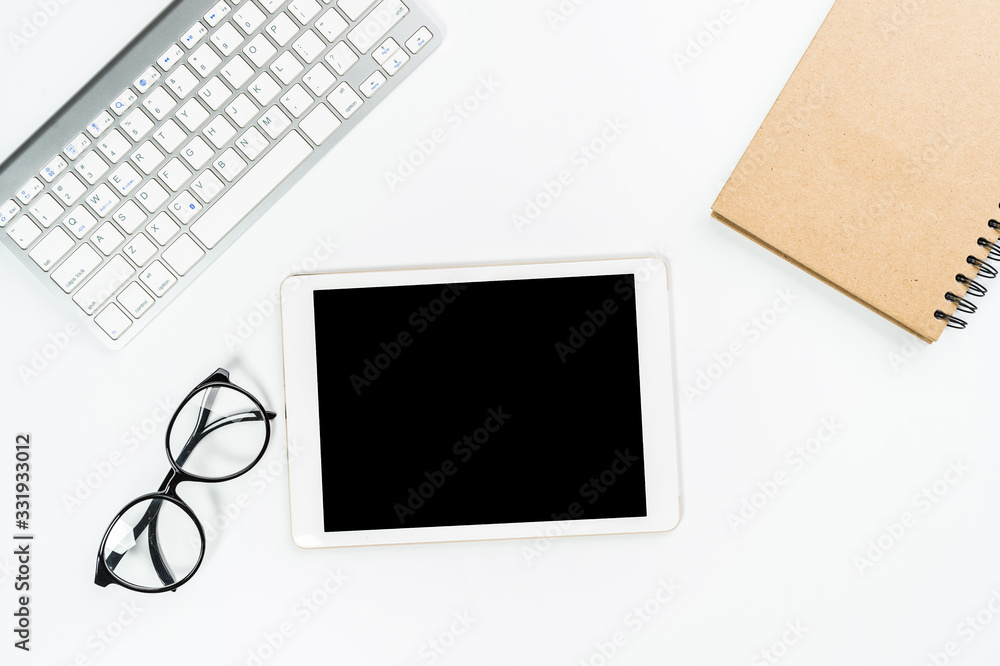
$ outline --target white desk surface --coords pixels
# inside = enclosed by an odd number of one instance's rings
[[[998,387],[991,357],[1000,322],[1000,303],[987,296],[969,331],[948,333],[934,346],[925,345],[711,219],[709,207],[833,3],[829,0],[721,0],[711,3],[641,0],[510,0],[500,3],[424,0],[448,31],[446,44],[149,328],[121,352],[108,352],[85,332],[52,348],[71,319],[15,260],[0,260],[4,363],[0,373],[0,516],[0,582],[2,663],[67,664],[567,664],[985,664],[1000,653],[1000,573],[997,569],[1000,437],[992,421]],[[235,517],[212,544],[199,574],[176,594],[149,596],[93,586],[94,557],[106,522],[127,500],[156,487],[166,470],[160,403],[177,400],[219,365],[279,412],[283,401],[279,317],[271,313],[238,346],[226,343],[287,274],[305,267],[319,271],[625,256],[663,253],[671,260],[678,386],[705,390],[679,402],[684,518],[673,534],[317,551],[297,551],[289,537],[283,424],[257,474],[218,487],[181,489],[209,523],[229,509]],[[0,155],[8,154],[164,5],[165,1],[58,0],[59,13],[16,50],[9,39],[44,1],[6,0],[0,24]],[[22,431],[33,439],[33,648],[28,656],[12,647],[13,440]],[[565,168],[575,181],[531,226],[518,231],[510,218]],[[391,192],[383,175],[441,127],[447,139],[406,182]],[[621,135],[582,173],[573,157],[611,121],[622,124]],[[459,126],[449,111],[478,91],[483,98]],[[679,71],[674,56],[702,35],[702,53]],[[36,352],[52,356],[36,376],[20,376]],[[553,29],[546,16],[561,6],[577,9]],[[726,9],[730,23],[714,38],[706,30]],[[332,595],[322,587],[338,570],[346,579]],[[65,500],[79,491],[90,495],[69,509]],[[107,479],[92,475],[116,460]],[[748,519],[734,530],[741,507]]]

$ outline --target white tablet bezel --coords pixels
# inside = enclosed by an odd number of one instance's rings
[[[421,269],[291,276],[281,286],[281,306],[284,366],[286,422],[289,448],[289,479],[292,540],[301,548],[312,548],[503,539],[534,538],[544,535],[573,536],[671,531],[680,521],[680,508],[675,393],[672,362],[668,274],[666,265],[659,258],[638,258],[540,264]],[[321,290],[428,284],[436,284],[619,274],[635,275],[647,516],[638,518],[597,519],[462,526],[389,529],[329,533],[324,531],[314,309],[313,293]]]

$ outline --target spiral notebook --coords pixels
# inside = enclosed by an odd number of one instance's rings
[[[936,341],[947,326],[963,329],[996,272],[987,261],[999,258],[1000,145],[1000,3],[995,0],[950,0],[946,2],[914,2],[910,0],[838,0],[713,206],[713,216],[927,342]]]

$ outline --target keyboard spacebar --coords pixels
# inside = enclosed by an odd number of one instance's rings
[[[298,133],[293,131],[272,148],[259,162],[219,199],[210,205],[206,212],[191,228],[192,233],[209,249],[213,248],[245,217],[296,169],[314,150]]]

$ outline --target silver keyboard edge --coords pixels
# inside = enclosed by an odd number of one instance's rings
[[[114,58],[127,54],[131,65],[109,64],[86,85],[95,85],[92,91],[79,93],[0,166],[0,185],[13,194],[24,182],[7,186],[12,181],[27,180],[54,155],[60,154],[67,140],[82,131],[148,64],[152,64],[172,41],[176,42],[203,14],[210,1],[177,0],[164,11]],[[412,62],[386,81],[375,98],[368,99],[341,127],[310,155],[253,210],[233,229],[165,295],[158,297],[156,307],[161,310],[169,305],[251,226],[264,216],[297,182],[301,176],[313,168],[427,58],[439,47],[446,34],[423,7],[411,1],[406,3],[410,12],[382,37],[380,42],[391,37],[401,44],[420,26],[426,26],[434,36],[415,56],[411,55]],[[140,318],[117,340],[110,339],[94,322],[95,317],[84,314],[73,300],[31,260],[28,252],[23,250],[5,233],[0,233],[0,241],[64,307],[108,348],[116,350],[125,346],[160,314]],[[372,60],[372,67],[356,65],[343,76],[337,76],[338,83],[348,82],[356,91],[378,65]],[[168,245],[157,249],[155,257],[144,264],[143,269],[160,257]],[[129,281],[125,281],[107,301],[111,304]],[[292,119],[293,131],[305,134],[297,128],[300,119]],[[282,90],[300,81],[307,69]],[[248,128],[242,128],[227,146],[231,144]],[[247,268],[254,266],[254,259],[247,257]],[[161,31],[174,37],[155,37]],[[202,127],[191,135],[201,136]],[[361,60],[371,59],[370,51]],[[188,231],[196,222],[184,226]]]

